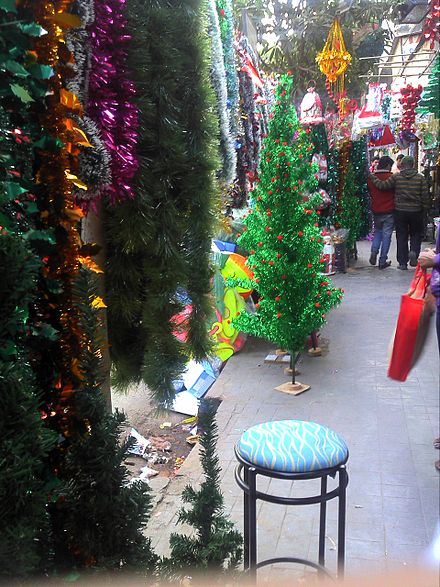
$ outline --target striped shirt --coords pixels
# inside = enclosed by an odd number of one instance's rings
[[[369,180],[378,188],[382,190],[387,190],[391,188],[395,188],[395,209],[399,211],[419,211],[429,209],[429,195],[427,185],[424,176],[413,169],[403,169],[400,173],[392,175],[389,179],[382,181],[373,174],[369,174]]]

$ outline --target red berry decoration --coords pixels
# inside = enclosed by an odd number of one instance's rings
[[[282,240],[283,238],[283,237],[280,233],[277,238],[278,240]]]

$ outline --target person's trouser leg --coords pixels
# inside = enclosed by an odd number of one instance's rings
[[[382,242],[380,250],[379,265],[383,265],[387,262],[387,257],[390,247],[392,235],[394,227],[394,214],[384,214],[382,220]]]
[[[410,250],[414,252],[417,258],[420,253],[421,246],[424,230],[424,216],[422,211],[418,212],[414,212],[408,213],[408,219],[410,242]]]
[[[373,214],[374,222],[374,235],[373,240],[371,246],[371,253],[378,254],[379,252],[382,240],[382,229],[383,219],[382,221],[383,214]]]
[[[397,260],[400,265],[406,266],[408,263],[408,222],[406,217],[407,213],[402,211],[397,211],[396,209],[395,214],[396,240],[397,242]]]

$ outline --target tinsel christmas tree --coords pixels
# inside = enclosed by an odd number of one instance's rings
[[[135,181],[136,197],[106,211],[106,238],[108,243],[107,284],[110,347],[116,375],[115,382],[119,387],[143,380],[155,394],[159,402],[167,403],[174,397],[173,381],[183,370],[188,357],[203,358],[210,347],[205,321],[211,309],[209,297],[211,272],[209,260],[214,200],[217,195],[215,172],[219,166],[217,147],[218,126],[215,116],[215,101],[209,79],[209,39],[207,35],[206,3],[202,0],[174,0],[164,3],[148,0],[128,0],[127,15],[132,42],[129,57],[129,64],[137,90],[140,124],[137,152],[139,167]],[[171,318],[186,305],[191,308],[186,323],[186,342],[179,342],[173,334],[175,327]]]
[[[234,324],[243,331],[269,340],[294,353],[302,349],[307,335],[316,330],[325,322],[325,315],[342,297],[341,290],[332,287],[328,279],[319,275],[324,263],[321,254],[323,245],[313,201],[317,183],[311,161],[313,150],[308,130],[299,126],[295,108],[291,103],[290,96],[293,81],[291,75],[283,75],[276,90],[276,101],[269,129],[269,136],[265,139],[259,182],[253,193],[257,205],[246,214],[244,231],[239,240],[239,244],[247,248],[250,253],[247,263],[254,273],[254,278],[245,284],[257,290],[259,297],[255,314],[242,313],[234,319]]]
[[[205,478],[198,490],[189,485],[183,490],[182,499],[191,509],[182,508],[179,514],[179,521],[192,526],[195,530],[195,535],[172,534],[170,538],[171,555],[162,561],[162,567],[166,576],[180,576],[194,573],[201,578],[209,572],[209,583],[216,577],[212,573],[235,569],[241,561],[242,553],[242,537],[234,528],[232,522],[228,520],[224,512],[223,498],[220,488],[220,474],[221,470],[216,450],[218,436],[215,418],[215,408],[212,401],[206,400],[204,409],[199,415],[199,424],[202,434],[200,442],[201,447],[200,452],[202,468]]]
[[[434,118],[440,119],[440,54],[438,54],[430,74],[427,86],[425,87],[420,100],[416,109],[416,112],[423,114],[424,113],[430,113],[434,114]]]

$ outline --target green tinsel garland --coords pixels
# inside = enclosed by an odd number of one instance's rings
[[[434,118],[440,119],[440,53],[436,59],[429,77],[428,83],[423,92],[420,100],[416,109],[416,112],[423,114],[430,113],[434,114]]]
[[[355,181],[358,196],[361,215],[361,222],[357,238],[365,237],[371,232],[372,226],[372,217],[370,203],[370,196],[367,183],[368,176],[367,161],[367,137],[365,136],[357,140],[352,142],[350,150],[350,160],[354,169]]]
[[[219,165],[216,147],[218,129],[215,113],[215,100],[209,81],[209,38],[207,34],[206,2],[201,0],[171,0],[165,3],[149,0],[127,0],[127,15],[132,38],[129,65],[136,86],[140,120],[138,147],[139,170],[135,182],[136,198],[106,212],[106,237],[108,244],[107,284],[110,348],[115,371],[115,382],[120,388],[143,379],[161,404],[170,402],[174,395],[173,381],[183,370],[188,357],[203,358],[210,348],[205,321],[211,310],[209,296],[211,271],[209,258],[213,217],[213,203],[217,193],[215,172]],[[187,323],[187,342],[180,342],[174,337],[172,317],[188,303],[192,307]]]

